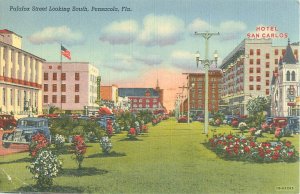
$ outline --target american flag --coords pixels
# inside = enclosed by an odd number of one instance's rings
[[[70,51],[65,48],[65,47],[61,45],[61,55],[62,55],[69,59],[70,61],[71,59],[71,55]]]

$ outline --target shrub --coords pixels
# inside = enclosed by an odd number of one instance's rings
[[[130,128],[130,130],[129,130],[127,135],[130,139],[134,139],[136,137],[136,133],[135,128]]]
[[[108,136],[103,136],[105,137],[101,137],[100,141],[100,145],[102,149],[102,152],[105,154],[109,154],[110,151],[112,147],[112,144]]]
[[[54,139],[54,143],[55,149],[57,154],[63,153],[65,149],[65,140],[64,136],[57,134],[56,135]]]
[[[47,139],[44,134],[40,133],[38,133],[34,135],[33,134],[32,139],[29,146],[29,153],[31,157],[35,157],[40,150],[48,147],[49,145],[49,143]]]
[[[82,163],[84,159],[84,155],[86,152],[86,145],[82,136],[78,135],[75,135],[73,138],[72,142],[72,146],[73,152],[75,155],[75,160],[76,160],[78,165],[78,169],[81,169]]]
[[[44,190],[51,187],[53,184],[53,178],[57,176],[59,172],[62,168],[62,162],[58,160],[57,156],[53,154],[50,150],[44,149],[46,150],[41,150],[36,156],[36,157],[32,163],[28,166],[27,167],[33,175],[33,178],[36,179],[36,183],[37,187]]]
[[[241,132],[243,133],[245,129],[246,130],[248,128],[246,123],[244,122],[240,122],[242,123],[239,123],[238,127]]]

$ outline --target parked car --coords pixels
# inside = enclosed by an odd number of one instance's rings
[[[178,123],[187,123],[188,121],[188,117],[184,115],[185,116],[181,116],[178,120]],[[192,122],[192,119],[190,119],[190,122]]]
[[[2,114],[4,115],[0,115],[0,128],[1,128],[5,129],[3,130],[10,129],[16,126],[17,122],[13,115],[6,115]]]
[[[288,118],[284,117],[274,117],[270,126],[270,133],[275,133],[276,128],[285,128],[287,126],[288,122]]]
[[[300,116],[295,116],[293,117],[288,117],[288,122],[286,127],[286,131],[287,130],[291,131],[291,133],[296,134],[298,133],[299,135],[300,129]]]
[[[3,137],[4,143],[29,143],[31,140],[33,135],[37,133],[41,133],[45,135],[49,142],[51,142],[51,134],[48,125],[48,119],[44,118],[26,117],[28,118],[22,118],[18,120],[16,129],[15,129],[13,133]]]

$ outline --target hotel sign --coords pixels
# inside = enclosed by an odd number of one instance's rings
[[[250,39],[284,39],[288,38],[288,33],[282,32],[279,31],[277,27],[278,26],[257,26],[255,32],[251,32],[247,33],[247,38]]]

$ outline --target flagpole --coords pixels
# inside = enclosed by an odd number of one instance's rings
[[[61,93],[60,97],[61,109],[62,112],[62,44],[61,42],[60,55],[60,65],[61,69],[60,67],[61,72],[59,73],[61,73],[60,76],[60,95]]]

